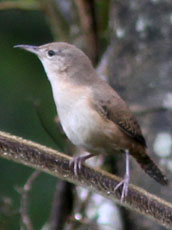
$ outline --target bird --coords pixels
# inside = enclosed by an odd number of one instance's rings
[[[130,179],[129,154],[134,157],[144,171],[156,181],[162,185],[168,185],[168,180],[158,167],[153,161],[148,154],[146,142],[136,118],[130,110],[128,105],[110,85],[100,78],[87,55],[81,50],[74,45],[63,42],[52,42],[41,46],[27,45],[16,45],[15,48],[20,48],[35,54],[41,61],[51,86],[53,96],[60,122],[65,133],[69,140],[76,146],[85,149],[88,153],[84,156],[75,157],[71,162],[74,167],[74,171],[76,175],[81,168],[83,163],[88,159],[99,154],[112,155],[117,153],[121,154],[125,153],[126,157],[126,165],[124,178],[113,188],[116,190],[122,186],[121,201],[127,196]]]

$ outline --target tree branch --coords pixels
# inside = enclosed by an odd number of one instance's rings
[[[50,1],[44,0],[39,0],[40,6],[40,7],[47,17],[48,23],[49,21],[50,28],[52,32],[53,36],[55,40],[69,41],[70,40],[69,31],[69,26],[65,19],[61,13],[60,9],[58,8],[58,4],[53,0],[48,0]]]
[[[87,55],[90,57],[94,64],[95,62],[96,64],[98,57],[99,53],[98,44],[98,33],[96,17],[95,6],[95,1],[93,0],[75,0],[75,3],[78,9],[81,25],[83,32],[83,34],[85,38],[87,51]]]
[[[33,230],[32,224],[30,218],[28,211],[28,194],[31,189],[33,181],[39,176],[40,172],[41,171],[35,171],[29,178],[22,189],[21,194],[22,195],[21,200],[21,206],[20,210],[22,219],[22,222],[21,229],[26,227],[27,230]]]
[[[23,10],[39,10],[40,8],[39,3],[38,3],[35,1],[16,1],[18,2],[14,1],[16,2],[12,1],[3,1],[5,2],[0,2],[0,10],[18,9]]]
[[[81,186],[87,187],[87,188],[97,192],[106,197],[116,202],[120,203],[121,188],[114,192],[114,188],[121,178],[111,174],[99,169],[94,169],[90,167],[83,165],[83,166],[78,176],[75,176],[73,168],[69,166],[69,162],[71,159],[71,157],[52,149],[30,141],[22,139],[21,137],[13,136],[7,133],[0,131],[0,156],[7,159],[29,166],[48,173],[52,175]],[[169,203],[151,194],[140,188],[130,184],[128,194],[121,206],[122,205],[138,212],[155,220],[161,224],[169,228],[172,228],[172,205]]]

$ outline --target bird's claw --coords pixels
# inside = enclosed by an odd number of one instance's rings
[[[116,191],[120,186],[124,186],[122,188],[121,199],[120,199],[122,203],[124,199],[128,194],[129,179],[130,179],[128,175],[125,175],[124,179],[115,186],[114,191]]]
[[[83,157],[76,157],[70,161],[70,166],[72,167],[73,165],[74,171],[75,176],[78,176],[80,169],[81,171],[83,161],[85,161],[81,158]]]
[[[77,176],[78,176],[78,175],[82,168],[82,164],[88,159],[94,156],[94,154],[88,154],[84,156],[80,156],[74,157],[75,158],[71,160],[69,164],[71,166],[73,166],[74,170],[74,175]]]

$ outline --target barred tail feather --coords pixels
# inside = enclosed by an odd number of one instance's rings
[[[147,174],[159,183],[163,185],[168,185],[168,180],[164,174],[163,176],[163,173],[161,171],[152,160],[146,153],[147,152],[137,153],[139,152],[135,153],[131,152],[131,156],[132,154],[133,156],[143,169]]]

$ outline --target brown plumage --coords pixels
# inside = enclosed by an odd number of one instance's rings
[[[135,117],[130,110],[128,106],[122,98],[107,84],[103,84],[103,90],[102,87],[101,80],[97,80],[96,85],[99,86],[95,88],[93,95],[96,109],[105,118],[110,120],[116,124],[121,130],[123,132],[127,135],[125,138],[129,140],[123,148],[129,149],[130,154],[133,156],[147,174],[159,183],[163,185],[167,185],[168,181],[161,171],[147,154],[146,146],[146,142],[139,125]],[[102,96],[102,89],[104,93]]]
[[[51,43],[41,46],[20,45],[15,47],[22,48],[36,54],[41,61],[47,74],[47,76],[51,84],[55,103],[61,124],[65,133],[74,145],[84,148],[92,154],[83,157],[79,157],[74,160],[74,170],[76,175],[81,167],[81,163],[87,159],[97,154],[113,154],[117,150],[126,152],[126,171],[124,179],[113,189],[117,190],[119,186],[123,186],[121,200],[127,195],[130,176],[129,169],[129,153],[134,157],[147,174],[161,184],[166,185],[168,182],[166,178],[160,170],[150,158],[147,153],[146,148],[146,142],[136,119],[125,102],[107,83],[100,79],[87,56],[80,50],[74,46],[66,43],[57,42],[55,43]]]

